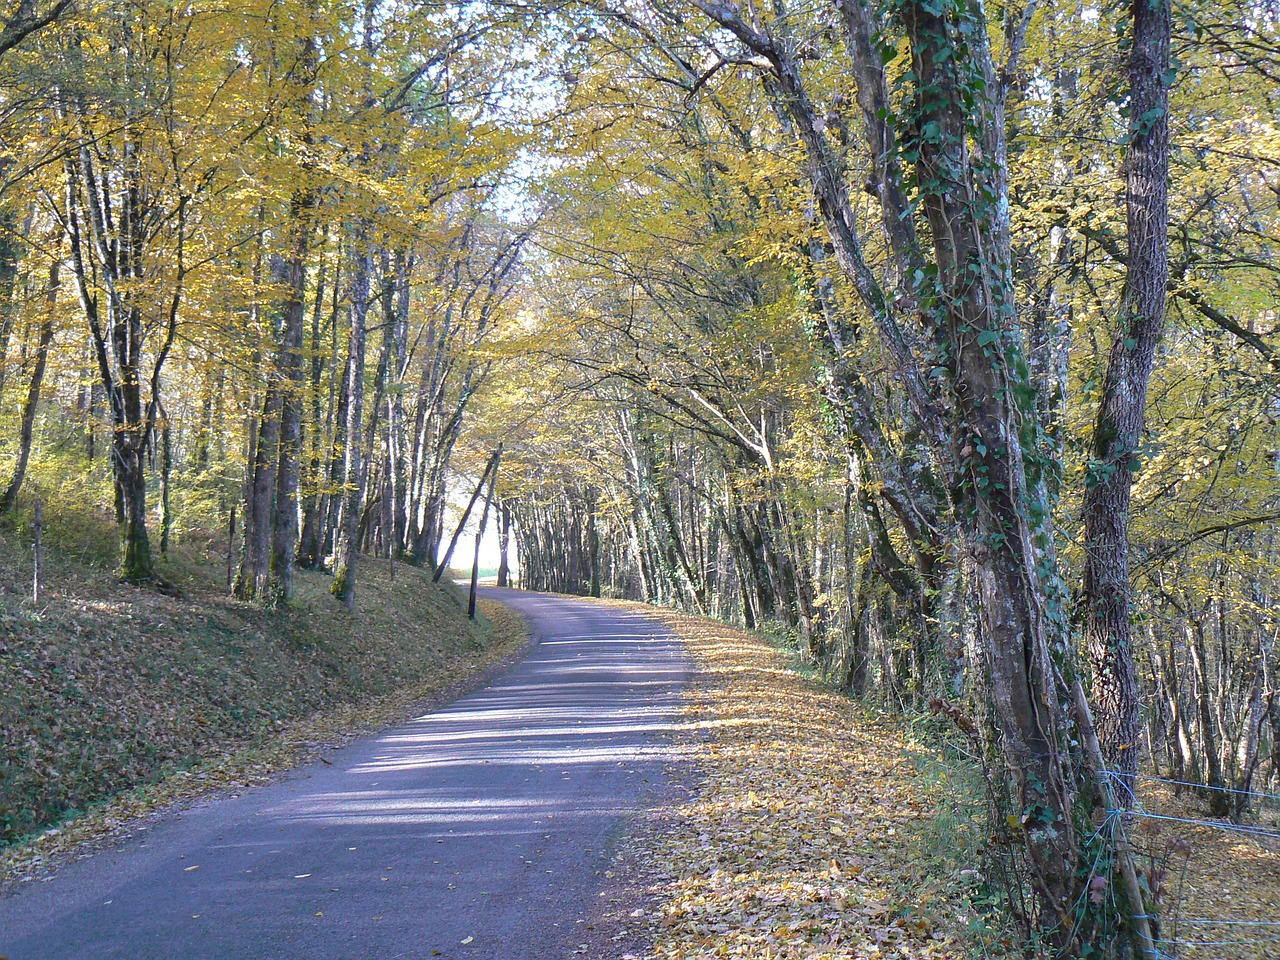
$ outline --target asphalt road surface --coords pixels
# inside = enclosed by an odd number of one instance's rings
[[[26,883],[0,901],[0,955],[11,960],[291,960],[378,960],[446,958],[557,960],[573,949],[577,922],[591,913],[613,841],[628,819],[660,790],[668,747],[662,733],[672,725],[687,667],[678,642],[642,616],[567,599],[508,591],[487,591],[525,613],[539,642],[524,661],[482,689],[439,710],[334,753],[332,766],[316,765],[240,797],[213,800],[151,825],[120,848],[68,866],[47,882]]]

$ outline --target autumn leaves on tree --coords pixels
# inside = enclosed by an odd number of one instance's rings
[[[508,272],[520,249],[516,231],[487,209],[519,142],[519,132],[495,122],[492,109],[523,64],[476,49],[479,36],[505,31],[512,43],[523,27],[494,18],[464,21],[460,12],[419,10],[410,18],[371,2],[355,8],[313,2],[287,12],[273,3],[203,11],[132,3],[15,10],[11,26],[46,13],[50,22],[7,60],[8,308],[20,323],[37,311],[43,357],[55,336],[66,359],[53,370],[58,390],[78,378],[84,387],[76,402],[91,462],[101,434],[108,438],[123,579],[143,584],[156,578],[148,487],[158,480],[164,541],[185,498],[201,504],[187,519],[241,504],[234,591],[243,598],[287,603],[295,555],[311,565],[338,554],[338,594],[350,604],[360,552],[411,553],[432,561],[443,521],[443,481],[463,411],[487,365],[472,352],[509,299]],[[48,269],[48,304],[24,299],[32,271]],[[419,371],[428,388],[407,405],[403,385]],[[430,290],[428,306],[412,316],[411,287]],[[177,427],[177,466],[160,451]],[[370,514],[366,501],[372,495],[398,507]],[[30,425],[18,443],[23,468],[31,451]],[[31,390],[40,394],[44,365],[31,369]],[[417,415],[417,436],[408,438],[405,418]],[[487,272],[495,260],[507,266],[495,278]],[[71,293],[83,334],[71,323]]]

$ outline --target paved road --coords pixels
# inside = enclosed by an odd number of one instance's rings
[[[539,641],[525,661],[481,690],[445,708],[335,753],[333,766],[318,765],[241,797],[212,801],[156,824],[125,846],[63,869],[52,881],[28,884],[0,902],[0,955],[13,960],[290,960],[377,960],[446,958],[559,960],[574,943],[574,924],[592,909],[613,836],[662,781],[665,741],[687,667],[677,643],[643,617],[559,597],[490,591],[527,614]]]

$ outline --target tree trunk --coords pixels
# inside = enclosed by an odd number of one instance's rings
[[[293,238],[288,260],[273,262],[272,273],[288,293],[282,306],[283,320],[277,367],[281,383],[278,447],[279,451],[267,592],[268,603],[289,602],[293,597],[293,567],[299,538],[298,491],[302,450],[302,424],[304,373],[302,350],[304,331],[304,301],[310,227],[306,220],[313,203],[312,194],[305,193],[292,199],[289,217]]]
[[[0,514],[10,512],[22,487],[31,450],[33,430],[50,347],[54,332],[54,318],[53,314],[59,287],[59,262],[56,258],[50,265],[49,280],[46,297],[46,313],[40,325],[33,369],[20,419],[18,451],[11,478],[0,498]],[[4,358],[0,357],[0,366]]]
[[[279,453],[280,419],[280,393],[277,384],[271,383],[267,388],[253,446],[254,453],[245,487],[244,546],[234,592],[239,599],[267,598],[270,573],[271,536],[276,476]]]
[[[117,431],[112,447],[112,454],[115,482],[120,497],[121,519],[120,525],[121,551],[120,580],[130,583],[144,583],[155,579],[147,523],[145,457],[142,444],[124,431]]]
[[[162,556],[168,557],[173,525],[173,514],[171,500],[171,479],[173,460],[172,435],[170,420],[163,407],[159,407],[160,450],[160,521],[161,535],[160,548]]]
[[[1126,285],[1120,309],[1121,327],[1113,343],[1094,429],[1083,502],[1085,571],[1083,584],[1084,636],[1092,670],[1097,729],[1106,761],[1129,782],[1136,771],[1140,717],[1130,620],[1130,589],[1128,563],[1128,526],[1133,472],[1139,461],[1144,428],[1147,388],[1164,322],[1168,277],[1168,80],[1171,20],[1169,0],[1132,0],[1133,36],[1129,62],[1130,104],[1129,142],[1125,159],[1128,254]],[[1131,803],[1131,790],[1121,790],[1122,799]]]
[[[0,402],[2,402],[7,379],[8,349],[14,325],[15,309],[14,295],[20,254],[19,225],[13,212],[7,209],[0,211]]]
[[[499,539],[500,551],[499,564],[497,576],[497,587],[510,587],[509,551],[511,528],[511,510],[508,502],[504,499],[500,504],[500,534]]]
[[[1271,646],[1275,643],[1274,634],[1269,641],[1262,633],[1263,624],[1258,624],[1259,640],[1253,659],[1253,675],[1245,710],[1244,722],[1237,754],[1237,766],[1236,793],[1232,795],[1232,819],[1238,823],[1249,806],[1249,795],[1258,760],[1259,747],[1266,704],[1264,689]]]
[[[332,339],[329,360],[330,385],[328,391],[324,389],[324,360],[321,345],[321,330],[320,317],[324,304],[327,260],[322,260],[312,313],[311,340],[310,388],[312,393],[311,439],[308,483],[312,488],[304,503],[302,527],[297,553],[297,563],[307,569],[319,569],[323,564],[323,545],[325,538],[333,442],[333,414],[337,392],[332,384],[338,361],[337,328],[337,299],[341,278],[340,268],[336,266],[333,281],[334,301],[329,320]],[[322,411],[321,396],[328,398]],[[341,255],[335,258],[337,264],[341,263]]]
[[[586,493],[588,500],[588,516],[585,532],[589,572],[588,595],[598,599],[601,595],[600,543],[597,525],[597,509],[598,499],[595,489],[589,488]]]
[[[367,331],[366,326],[374,258],[367,246],[367,225],[360,223],[353,238],[353,267],[350,285],[350,325],[346,384],[345,437],[343,464],[343,493],[340,528],[336,532],[334,581],[332,591],[348,610],[353,610],[356,585],[357,549],[356,539],[360,509],[364,494],[363,429],[364,412],[363,407]]]
[[[1211,697],[1207,667],[1203,625],[1197,621],[1186,626],[1188,644],[1196,683],[1194,694],[1196,702],[1198,731],[1201,739],[1201,750],[1205,763],[1205,781],[1209,789],[1208,801],[1210,813],[1215,816],[1227,816],[1230,806],[1223,791],[1225,786],[1215,721],[1212,714]]]

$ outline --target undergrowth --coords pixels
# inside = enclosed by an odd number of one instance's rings
[[[916,853],[929,872],[948,877],[954,893],[963,907],[967,925],[966,949],[971,958],[999,956],[1015,953],[1020,938],[1007,912],[1007,895],[1000,878],[994,875],[987,845],[990,823],[989,790],[980,759],[972,754],[969,743],[957,736],[953,725],[932,713],[919,713],[897,720],[904,728],[905,750],[916,768],[916,784],[930,811],[916,839]]]

